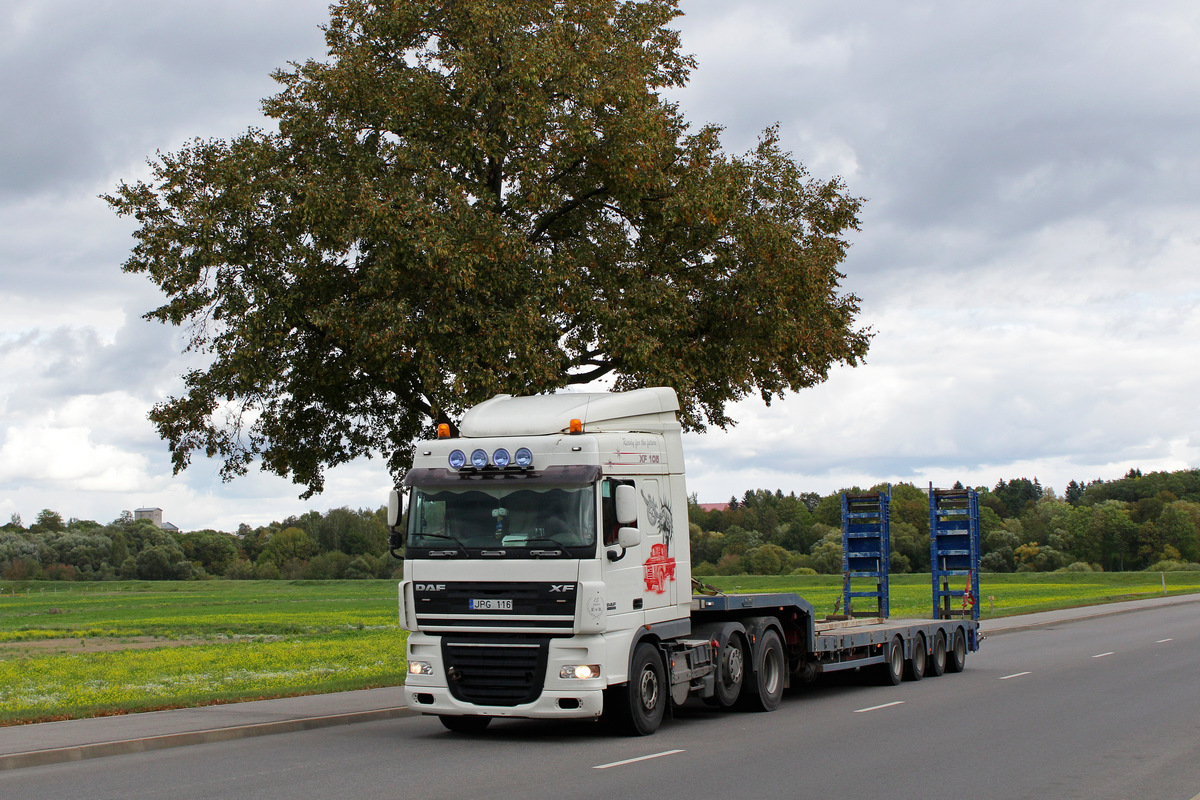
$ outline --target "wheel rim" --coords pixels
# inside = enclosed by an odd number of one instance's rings
[[[650,712],[654,710],[658,704],[659,694],[659,683],[657,673],[650,667],[648,667],[641,673],[639,699],[644,710]]]
[[[926,647],[924,639],[919,636],[914,643],[913,660],[914,671],[920,673],[924,672],[926,664]]]
[[[731,687],[739,685],[743,679],[744,661],[742,650],[737,644],[731,641],[727,648],[723,680],[724,686]]]
[[[892,646],[890,663],[893,673],[898,675],[902,672],[903,666],[903,653],[902,646],[897,643]]]

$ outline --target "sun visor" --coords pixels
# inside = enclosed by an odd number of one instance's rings
[[[445,468],[415,468],[409,471],[401,483],[406,487],[455,487],[478,483],[513,483],[522,482],[561,485],[586,485],[594,483],[601,477],[602,471],[600,465],[556,465],[537,470],[468,470],[458,471]]]

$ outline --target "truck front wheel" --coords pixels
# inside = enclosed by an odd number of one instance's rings
[[[628,715],[628,732],[632,735],[643,736],[653,734],[661,724],[668,696],[663,663],[656,647],[649,643],[641,643],[635,649],[629,683],[624,698]]]

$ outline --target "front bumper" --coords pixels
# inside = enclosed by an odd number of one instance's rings
[[[575,691],[543,690],[540,696],[532,703],[514,706],[485,706],[465,703],[453,697],[448,689],[443,687],[405,686],[404,695],[409,708],[428,714],[441,715],[472,715],[496,717],[547,719],[599,718],[603,708],[603,690],[591,689]]]
[[[603,708],[603,692],[607,685],[605,662],[605,643],[602,636],[578,636],[567,639],[551,639],[544,646],[544,674],[541,678],[541,689],[535,696],[531,690],[528,701],[499,705],[494,705],[466,700],[462,688],[453,693],[447,680],[448,667],[441,637],[412,632],[408,639],[408,661],[426,662],[431,668],[431,674],[408,674],[403,693],[409,707],[427,714],[444,715],[479,715],[497,717],[558,719],[599,717]],[[600,665],[599,677],[583,679],[564,678],[559,675],[564,666],[581,664]],[[474,688],[478,689],[480,680],[487,681],[486,670],[482,677],[477,673],[471,676]],[[492,695],[485,692],[475,700],[492,699]],[[450,637],[454,641],[461,637]]]

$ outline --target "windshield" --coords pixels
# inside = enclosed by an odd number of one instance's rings
[[[427,550],[423,555],[447,555],[503,557],[584,556],[595,551],[595,486],[525,485],[519,487],[476,485],[469,487],[413,488],[409,521],[408,550]]]

